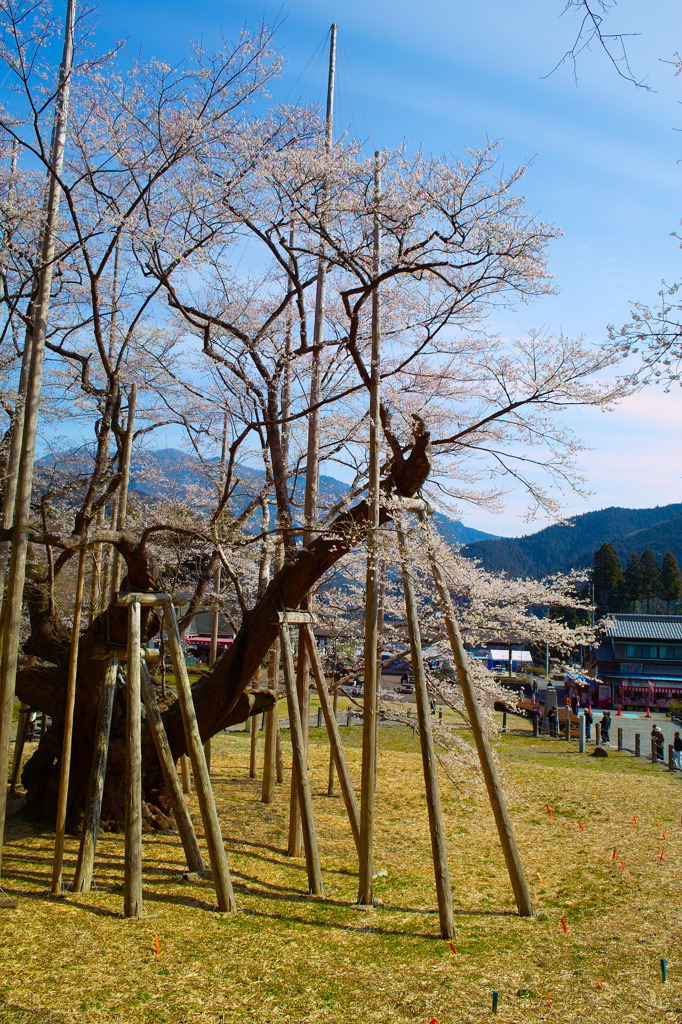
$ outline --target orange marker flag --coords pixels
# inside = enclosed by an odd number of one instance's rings
[[[636,828],[637,826],[637,820],[636,815],[633,815],[633,821]]]
[[[155,951],[156,955],[160,955],[160,946],[159,941],[158,934],[155,933],[154,939],[155,941]]]

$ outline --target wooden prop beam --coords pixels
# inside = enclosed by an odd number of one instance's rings
[[[417,512],[422,523],[429,561],[444,618],[459,682],[462,689],[467,713],[475,741],[485,781],[513,890],[520,916],[528,917],[536,915],[523,869],[506,803],[504,792],[497,773],[489,743],[486,735],[473,681],[469,671],[467,657],[461,637],[449,591],[435,552],[432,538],[424,512]]]
[[[139,918],[142,913],[142,768],[141,745],[141,691],[140,670],[141,648],[141,623],[140,602],[134,601],[129,604],[128,619],[128,643],[126,673],[127,677],[126,796],[125,814],[124,893],[124,916]]]
[[[219,910],[233,912],[237,909],[214,797],[200,735],[174,608],[171,600],[164,595],[167,630],[187,745],[204,826],[217,902]]]
[[[287,696],[289,720],[294,764],[298,786],[309,892],[314,895],[324,895],[317,842],[301,721],[296,688],[296,676],[290,638],[287,625],[283,623],[279,626],[284,676]]]
[[[206,873],[194,828],[183,795],[175,764],[167,737],[149,673],[143,662],[141,677],[141,691],[149,725],[162,772],[185,855],[189,871],[204,877]]]
[[[327,796],[333,796],[334,790],[334,768],[335,770],[334,753],[330,743],[330,749]],[[338,692],[335,688],[333,695],[333,699],[332,710],[335,723],[336,721],[337,710],[338,704]]]
[[[17,725],[17,729],[10,782],[9,792],[14,794],[19,780],[23,751],[25,746],[31,712],[29,706],[23,704],[20,709],[19,717]]]
[[[433,740],[430,707],[425,673],[416,599],[413,583],[405,531],[401,519],[397,516],[396,525],[401,563],[407,620],[415,688],[420,740],[437,895],[441,935],[442,939],[453,939],[456,935],[447,856],[437,773],[437,764]]]
[[[349,771],[334,710],[331,701],[327,684],[312,628],[307,626],[304,633],[304,638],[317,688],[318,695],[328,734],[333,762],[339,778],[342,795],[348,816],[356,848],[359,854],[360,842],[360,815],[356,797]]]
[[[86,549],[82,547],[79,553],[77,583],[69,658],[60,775],[56,824],[55,843],[51,885],[51,895],[58,895],[62,893],[62,873],[67,807],[70,772],[78,658],[81,617],[85,571]]]
[[[75,875],[72,888],[77,892],[87,893],[91,890],[98,831],[99,827],[108,753],[109,740],[117,674],[118,668],[117,658],[114,653],[110,657],[104,673],[100,694],[90,777],[80,844]]]
[[[263,765],[262,792],[261,799],[263,803],[270,804],[274,798],[277,763],[277,742],[279,730],[279,716],[276,697],[277,693],[279,669],[279,642],[276,642],[271,649],[268,665],[268,688],[275,696],[274,705],[265,713],[265,735]]]

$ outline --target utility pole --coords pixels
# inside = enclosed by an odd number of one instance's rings
[[[364,677],[363,727],[358,905],[373,905],[373,837],[377,751],[376,721],[377,711],[378,665],[377,651],[378,633],[379,573],[380,461],[380,369],[381,307],[379,287],[377,281],[381,267],[381,224],[377,209],[374,220],[373,274],[375,282],[372,298],[371,360],[370,373],[368,516],[364,659],[365,663]],[[381,187],[379,153],[375,151],[375,201],[378,207]]]
[[[305,547],[312,542],[318,519],[320,428],[320,415],[322,354],[326,297],[326,247],[321,239],[319,247],[317,273],[309,402],[304,519],[303,543]],[[309,675],[310,665],[302,627],[299,631],[297,676],[304,747],[307,751],[309,703]],[[332,150],[337,28],[336,24],[331,24],[325,135],[325,153],[330,154]],[[298,801],[299,788],[295,778],[296,768],[294,763],[292,775],[288,853],[293,856],[301,856],[303,849],[301,813]],[[322,223],[324,226],[327,190],[324,186],[322,198]],[[305,609],[312,612],[314,598],[309,594],[304,604]]]
[[[4,602],[2,656],[0,667],[0,873],[2,865],[12,713],[15,692],[29,531],[30,509],[45,346],[56,245],[56,228],[61,192],[59,181],[63,166],[73,54],[75,0],[67,0],[63,52],[56,95],[50,161],[48,172],[48,192],[42,244],[41,267],[36,298],[30,367],[28,371],[21,452],[18,471],[11,553],[6,597]]]

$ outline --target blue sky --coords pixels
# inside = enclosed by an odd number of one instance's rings
[[[570,44],[577,27],[576,15],[563,12],[563,0],[482,0],[475,4],[458,0],[363,0],[220,4],[207,0],[186,4],[176,0],[105,3],[100,6],[102,44],[112,37],[127,38],[131,49],[172,62],[183,55],[186,39],[202,39],[207,48],[217,42],[220,26],[228,37],[262,19],[281,21],[277,42],[288,61],[282,79],[272,89],[275,98],[322,100],[325,87],[324,58],[309,64],[334,20],[339,24],[340,58],[337,101],[340,128],[353,130],[372,149],[401,144],[460,155],[463,146],[478,147],[488,138],[502,139],[501,157],[507,169],[531,160],[524,187],[530,209],[560,226],[564,235],[552,244],[550,262],[560,294],[495,318],[494,328],[511,336],[534,328],[603,340],[607,323],[623,324],[633,300],[653,300],[662,278],[671,281],[680,277],[680,249],[674,233],[682,214],[682,165],[682,81],[667,62],[682,44],[678,1],[653,0],[647,5],[621,1],[609,17],[608,30],[640,33],[627,42],[633,71],[647,80],[653,91],[638,90],[620,78],[597,48],[580,56],[577,85],[568,66],[546,77]],[[580,459],[593,496],[568,501],[567,514],[613,505],[646,506],[682,500],[681,394],[648,391],[628,401],[611,415],[576,413],[568,420],[593,449]],[[496,533],[514,535],[539,529],[544,521],[523,522],[521,495],[511,494],[505,514],[492,516],[463,509],[466,524]]]

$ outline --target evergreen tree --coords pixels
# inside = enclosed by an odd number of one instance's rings
[[[647,601],[647,612],[649,612],[649,604],[650,600],[658,595],[660,586],[660,570],[655,555],[651,549],[647,549],[642,553],[641,560],[643,591],[642,597]]]
[[[640,558],[636,553],[632,553],[628,559],[624,574],[625,584],[625,593],[627,601],[633,606],[632,611],[636,610],[636,604],[645,598],[643,572]]]
[[[678,601],[682,596],[682,576],[677,561],[672,553],[669,550],[664,556],[662,561],[660,575],[660,595],[666,602],[666,611],[669,612],[670,601]]]
[[[604,542],[594,555],[594,564],[592,576],[596,604],[604,612],[618,610],[625,581],[620,560],[611,542]]]

